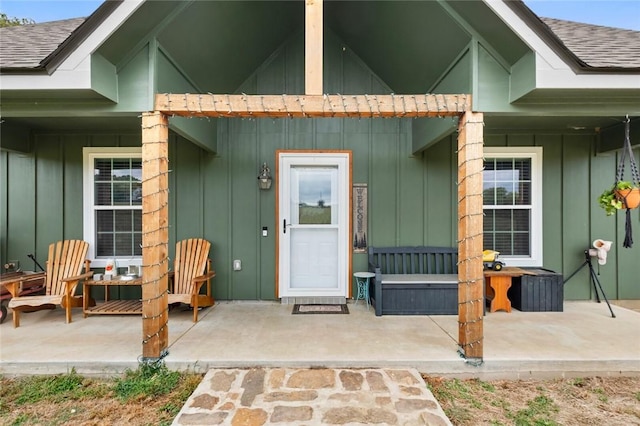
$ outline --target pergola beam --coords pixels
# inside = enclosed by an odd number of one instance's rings
[[[168,340],[167,314],[168,224],[168,183],[166,178],[168,158],[168,116],[196,117],[275,118],[335,117],[368,118],[437,117],[460,116],[458,143],[458,191],[459,307],[458,311],[459,333],[458,341],[462,355],[470,362],[480,364],[483,358],[483,315],[482,226],[483,114],[471,112],[471,95],[280,95],[268,95],[158,94],[155,103],[156,112],[142,114],[143,212],[143,315],[143,355],[145,359],[160,359],[166,352]]]
[[[305,95],[321,95],[323,92],[323,0],[306,0],[305,13]]]
[[[371,95],[244,95],[188,94],[157,94],[155,102],[155,110],[164,112],[169,115],[189,117],[282,118],[332,118],[396,118],[439,117],[458,116],[471,109],[471,95],[461,94]]]

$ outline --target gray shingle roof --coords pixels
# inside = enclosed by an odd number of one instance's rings
[[[615,67],[620,68],[640,68],[640,31],[621,29],[549,18],[540,18],[570,51],[590,67],[601,68]]]
[[[70,19],[43,23],[0,28],[0,68],[32,69],[41,67],[44,60],[51,54],[84,22],[86,18],[75,18]]]
[[[627,30],[549,18],[539,18],[552,31],[566,48],[590,68],[640,68],[640,31]],[[42,62],[56,51],[56,50],[87,18],[74,18],[65,20],[11,27],[0,28],[0,68],[4,70],[17,69],[38,69],[46,65]]]

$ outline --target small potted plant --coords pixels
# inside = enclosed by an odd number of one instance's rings
[[[608,216],[615,214],[619,209],[632,209],[637,208],[640,204],[640,188],[634,186],[631,182],[625,181],[619,181],[611,188],[603,192],[598,199],[599,204],[605,211]]]

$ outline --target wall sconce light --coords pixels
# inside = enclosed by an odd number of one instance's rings
[[[266,190],[270,189],[272,181],[271,175],[270,174],[270,170],[266,162],[262,164],[262,166],[261,170],[257,178],[258,180],[258,185],[261,190]]]

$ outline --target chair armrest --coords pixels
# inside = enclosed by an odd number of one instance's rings
[[[210,271],[203,275],[196,277],[195,276],[192,280],[192,282],[197,283],[206,281],[212,278],[216,275],[215,271]]]
[[[93,271],[89,271],[79,275],[70,277],[63,278],[61,281],[64,282],[70,282],[77,281],[88,278],[93,276],[94,272]]]

